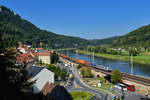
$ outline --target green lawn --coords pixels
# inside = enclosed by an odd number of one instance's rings
[[[72,95],[73,99],[74,100],[88,100],[94,95],[88,92],[80,91],[74,91],[69,93]]]
[[[96,87],[93,87],[94,88],[99,91],[107,93],[104,91],[105,90],[111,92],[113,94],[114,94],[116,93],[110,90],[111,86],[111,84],[107,83],[104,82],[104,79],[105,78],[83,78],[84,81],[87,85],[88,83],[88,81],[91,80],[103,80],[103,82],[100,84],[102,84],[101,87],[98,87],[96,83]],[[92,87],[92,86],[94,85],[88,85]],[[114,87],[113,83],[112,86],[113,87]],[[103,90],[101,90],[102,88]],[[100,89],[99,90],[99,88],[100,88]]]
[[[126,61],[130,61],[131,57],[129,55],[128,57],[128,52],[126,51],[122,54],[124,55],[115,55],[107,54],[95,53],[95,56],[107,58],[113,59]],[[149,64],[150,66],[150,52],[146,52],[144,53],[139,54],[141,55],[135,56],[133,57],[133,61],[139,63],[145,64]],[[88,53],[90,55],[94,54],[92,53],[94,52],[89,52],[85,51],[87,52],[79,50],[77,51],[80,53],[87,54]]]

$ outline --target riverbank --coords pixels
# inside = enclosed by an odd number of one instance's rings
[[[106,54],[98,53],[94,53],[95,56],[100,57],[112,59],[116,60],[129,61],[131,60],[131,57],[130,56],[116,55]],[[133,61],[137,63],[150,65],[150,54],[148,53],[144,53],[138,56],[134,56],[133,58]],[[78,50],[78,53],[84,54],[93,55],[93,52],[89,52],[80,50]]]

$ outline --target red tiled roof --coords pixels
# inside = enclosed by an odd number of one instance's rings
[[[16,56],[16,59],[18,63],[22,63],[27,62],[25,63],[33,61],[34,59],[32,55],[27,53],[25,54],[20,54]]]
[[[44,52],[40,52],[36,55],[41,56],[50,56],[51,52],[50,54],[50,51],[46,51]]]
[[[41,91],[41,94],[42,92],[44,96],[45,94],[45,96],[49,93],[54,89],[56,85],[52,84],[53,83],[49,84],[49,82],[47,82],[44,86]]]

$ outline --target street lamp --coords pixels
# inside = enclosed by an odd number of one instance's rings
[[[94,63],[94,50],[93,52],[93,65]]]
[[[131,52],[131,74],[133,74],[133,56]]]

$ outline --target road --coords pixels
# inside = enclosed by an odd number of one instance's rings
[[[100,100],[106,100],[106,94],[102,92],[95,90],[91,88],[84,83],[83,82],[79,76],[77,69],[73,68],[70,66],[69,66],[67,67],[66,68],[69,73],[72,73],[73,77],[73,80],[69,79],[68,78],[68,82],[66,86],[64,87],[69,91],[87,91],[91,93],[92,93],[102,99],[98,99]]]

